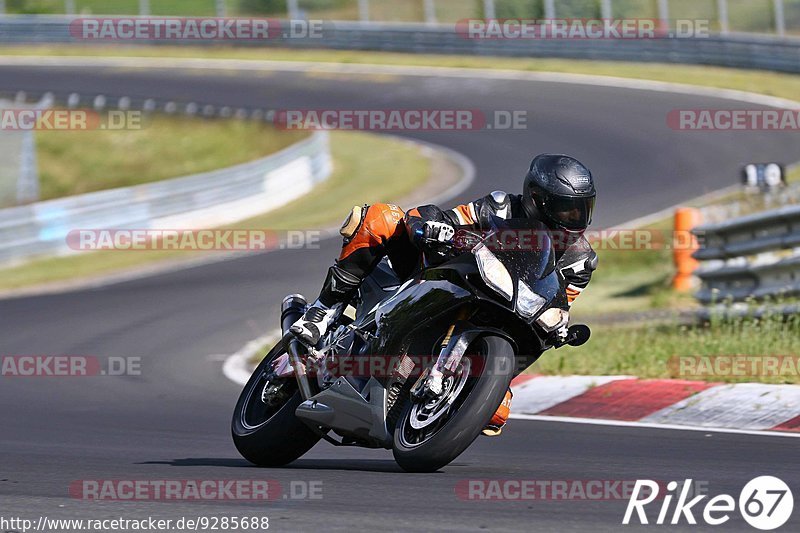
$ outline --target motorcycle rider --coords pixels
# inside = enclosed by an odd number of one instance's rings
[[[405,212],[396,205],[384,203],[354,207],[340,230],[344,240],[340,257],[330,269],[318,299],[292,327],[291,332],[306,345],[315,346],[347,302],[357,291],[361,283],[387,255],[392,267],[401,279],[406,279],[421,267],[421,258],[431,258],[444,245],[452,244],[458,226],[479,230],[486,228],[492,215],[503,219],[528,218],[543,222],[549,229],[556,246],[557,269],[563,282],[570,305],[587,286],[597,265],[597,256],[583,235],[591,221],[596,195],[593,177],[588,168],[574,158],[564,155],[542,154],[533,160],[525,177],[521,196],[497,191],[475,201],[445,210],[433,205],[421,206]],[[487,436],[499,435],[510,413],[511,390],[484,431]],[[566,336],[566,325],[557,333],[562,338]]]

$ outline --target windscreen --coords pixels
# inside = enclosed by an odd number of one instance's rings
[[[554,269],[554,257],[552,240],[548,228],[541,222],[528,219],[514,219],[506,220],[496,217],[492,217],[489,230],[485,234],[483,242],[498,258],[515,278],[522,280],[532,287],[540,280],[547,277]]]

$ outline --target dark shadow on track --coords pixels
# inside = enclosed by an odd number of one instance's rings
[[[400,473],[404,471],[392,460],[364,460],[342,459],[300,459],[292,463],[281,468],[288,469],[331,470],[354,471],[381,472]]]
[[[401,473],[402,469],[392,460],[313,459],[301,459],[283,467],[270,468],[269,470],[287,469],[292,470],[332,470],[378,472]],[[227,458],[185,458],[161,461],[148,461],[136,463],[142,465],[165,465],[179,467],[188,467],[207,466],[229,468],[260,468],[243,459]]]
[[[233,467],[250,467],[253,465],[244,459],[226,458],[186,458],[182,459],[178,459],[159,461],[147,461],[134,464],[149,465],[165,465],[181,467],[200,466]]]

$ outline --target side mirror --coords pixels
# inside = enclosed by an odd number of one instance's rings
[[[591,331],[589,327],[585,325],[580,324],[571,326],[568,331],[568,340],[567,344],[574,347],[582,346],[591,338]]]

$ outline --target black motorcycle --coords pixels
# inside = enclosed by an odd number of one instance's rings
[[[432,472],[452,462],[475,440],[489,421],[503,399],[512,379],[550,348],[585,343],[591,334],[586,326],[572,326],[565,337],[554,334],[567,324],[565,291],[555,266],[555,253],[547,229],[536,221],[492,219],[489,232],[459,231],[456,245],[442,252],[440,260],[402,283],[384,260],[366,280],[350,305],[315,348],[305,347],[287,331],[304,313],[308,304],[302,296],[290,295],[283,301],[281,319],[283,337],[256,368],[238,400],[232,422],[233,441],[244,458],[259,466],[281,466],[298,459],[322,439],[334,445],[392,449],[396,462],[407,472]]]

